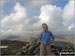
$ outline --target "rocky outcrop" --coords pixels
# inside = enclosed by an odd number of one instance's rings
[[[39,49],[39,47],[40,43],[36,40],[33,41],[25,46],[24,45],[22,49],[20,49],[20,51],[15,55],[24,55],[22,54],[27,55],[32,55],[39,54],[40,47]]]
[[[38,40],[39,39],[35,39],[34,41],[27,43],[29,42],[23,42],[19,41],[21,42],[17,41],[2,41],[2,45],[7,45],[10,46],[6,49],[1,49],[1,54],[4,55],[17,55],[15,56],[22,55],[35,55],[36,56],[40,54],[40,44]],[[74,48],[75,47],[71,46],[66,45],[68,46],[58,45],[51,45],[52,51],[52,55],[60,55],[60,52],[74,52]],[[72,55],[74,55],[73,53]],[[6,44],[4,44],[4,43],[5,43]]]

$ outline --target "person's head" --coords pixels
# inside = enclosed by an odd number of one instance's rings
[[[48,27],[46,23],[43,23],[42,26],[43,30],[47,31],[48,29]]]

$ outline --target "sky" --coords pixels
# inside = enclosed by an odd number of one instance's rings
[[[57,34],[61,34],[59,33],[64,34],[73,34],[75,30],[75,26],[74,23],[75,25],[74,16],[74,0],[1,0],[1,17],[0,15],[1,19],[1,29],[0,27],[1,31],[1,34],[8,34],[6,35],[15,34],[33,34],[37,33],[36,34],[41,32],[42,30],[41,24],[43,23],[47,23],[50,31],[52,31],[55,35]]]

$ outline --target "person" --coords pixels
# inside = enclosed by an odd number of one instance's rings
[[[52,32],[48,30],[48,25],[45,23],[43,23],[42,26],[43,30],[40,34],[39,36],[40,46],[40,56],[43,55],[51,55],[51,45],[54,41],[55,40],[54,36]]]

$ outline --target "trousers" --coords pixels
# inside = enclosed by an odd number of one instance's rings
[[[45,56],[46,55],[50,56],[51,54],[51,44],[46,45],[42,44],[40,44],[40,56]]]

